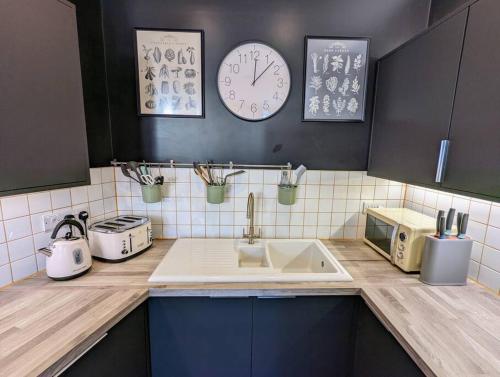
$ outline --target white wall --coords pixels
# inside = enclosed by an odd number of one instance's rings
[[[19,280],[37,271],[45,269],[45,256],[36,251],[49,244],[51,232],[43,232],[43,215],[53,213],[63,216],[69,214],[77,214],[83,210],[88,211],[91,217],[91,221],[101,220],[105,217],[117,216],[114,171],[112,167],[99,169],[91,169],[91,185],[78,187],[5,197],[0,199],[0,286],[7,284],[14,280]]]

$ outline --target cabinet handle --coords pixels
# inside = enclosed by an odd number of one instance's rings
[[[273,296],[257,296],[258,299],[294,299],[297,297],[293,295],[290,296],[282,295],[275,295],[277,296],[271,295]]]
[[[93,343],[81,353],[70,362],[62,369],[54,375],[54,377],[58,377],[62,374],[67,370],[81,358],[86,354],[108,335],[108,333],[105,333]]]
[[[449,148],[450,141],[448,140],[441,140],[439,156],[438,159],[436,175],[435,180],[436,183],[442,183],[443,181],[445,171],[446,167]]]

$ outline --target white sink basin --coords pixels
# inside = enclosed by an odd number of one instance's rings
[[[242,282],[297,282],[320,281],[353,281],[350,275],[319,240],[256,240],[254,245],[250,245],[244,240],[218,239],[179,239],[174,244],[149,278],[149,282],[166,283]]]

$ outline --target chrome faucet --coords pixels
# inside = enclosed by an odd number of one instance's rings
[[[260,238],[260,230],[256,233],[255,234],[254,221],[254,194],[250,193],[248,197],[247,204],[247,219],[249,219],[249,226],[248,233],[245,233],[245,229],[243,229],[243,238],[248,238],[248,243],[250,244],[254,244],[254,240],[258,238]]]

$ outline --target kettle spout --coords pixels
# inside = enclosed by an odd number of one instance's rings
[[[50,257],[52,255],[52,251],[48,248],[45,247],[43,248],[38,249],[39,252],[47,256],[48,257]]]

